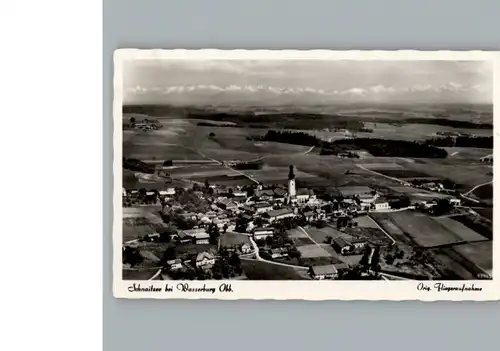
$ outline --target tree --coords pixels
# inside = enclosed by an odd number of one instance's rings
[[[332,236],[326,236],[324,242],[328,244],[331,244],[333,239]]]
[[[223,227],[223,233],[227,233],[226,232],[228,228],[228,226],[226,222]]]
[[[215,224],[211,223],[209,226],[208,232],[209,236],[210,236],[209,241],[211,244],[217,244],[220,233],[218,226]]]
[[[135,126],[136,121],[135,117],[131,117],[129,120],[130,124],[133,126]]]
[[[370,265],[372,270],[376,272],[377,274],[380,270],[380,248],[378,245],[374,248],[373,252]]]
[[[171,246],[169,246],[165,251],[160,261],[160,265],[164,266],[165,265],[167,264],[167,261],[172,260],[176,258],[176,252],[175,247]]]
[[[209,182],[207,178],[205,181],[205,188],[207,188],[208,189],[210,185],[209,186]]]
[[[326,221],[322,220],[320,220],[316,222],[316,227],[318,228],[322,228],[326,227],[327,224]]]
[[[273,237],[271,236],[267,236],[265,240],[266,244],[270,246],[271,245],[274,243]]]
[[[359,264],[363,267],[364,271],[366,271],[369,269],[370,265],[370,257],[372,249],[369,245],[366,245],[364,249],[363,255],[361,259]]]
[[[233,252],[233,253],[229,258],[228,263],[233,266],[237,266],[241,265],[241,261],[238,254],[235,253],[237,252]]]
[[[123,250],[122,262],[125,264],[130,264],[132,267],[141,263],[145,260],[144,259],[140,253],[138,249],[127,246],[126,246],[124,252]]]
[[[387,264],[392,265],[394,262],[394,258],[391,254],[387,254],[385,257],[385,260]]]
[[[214,138],[215,137],[215,133],[211,132],[209,135],[210,138]]]
[[[173,161],[171,160],[167,160],[163,162],[163,166],[165,167],[169,167],[173,166]]]

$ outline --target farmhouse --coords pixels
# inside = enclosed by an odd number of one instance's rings
[[[332,245],[336,251],[344,255],[352,254],[354,250],[354,246],[352,244],[342,237],[337,237],[332,239]]]
[[[208,244],[210,236],[209,235],[205,230],[205,228],[199,228],[197,229],[193,229],[180,231],[178,234],[179,240],[181,243],[186,242],[190,242],[194,240],[196,244]]]
[[[208,252],[201,252],[197,254],[196,261],[196,267],[202,267],[207,268],[213,266],[215,263],[215,256],[212,254]]]
[[[288,251],[286,248],[282,247],[280,248],[272,249],[271,252],[271,257],[273,258],[277,258],[284,257],[288,255]]]
[[[159,191],[159,195],[162,196],[168,196],[175,195],[176,191],[175,192],[175,188],[169,187],[171,188],[164,189]]]
[[[244,243],[240,248],[240,249],[243,254],[247,254],[252,252],[252,246],[250,244],[246,243]]]
[[[386,210],[390,208],[389,203],[385,198],[377,198],[373,203],[372,208],[376,211],[382,210]]]
[[[294,217],[295,215],[293,211],[289,208],[280,208],[282,209],[272,210],[267,212],[262,216],[266,218],[267,218],[270,223],[272,223],[276,221]]]
[[[334,279],[338,276],[338,272],[336,268],[335,268],[333,264],[328,265],[316,266],[311,267],[310,272],[311,277],[314,279],[319,280],[330,279]]]
[[[454,206],[460,206],[461,202],[461,200],[456,198],[453,198],[449,199],[450,204]]]
[[[176,270],[182,269],[182,261],[179,259],[172,259],[174,260],[169,260],[166,262],[169,269],[173,271]]]
[[[264,239],[268,237],[269,236],[273,236],[274,232],[273,228],[271,227],[267,228],[254,228],[253,231],[253,236],[254,240]]]

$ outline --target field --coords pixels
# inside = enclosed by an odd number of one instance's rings
[[[471,243],[463,245],[457,245],[452,249],[476,265],[480,269],[491,276],[493,267],[493,245],[492,241],[483,242]]]
[[[364,239],[371,243],[371,244],[384,246],[385,245],[391,245],[393,242],[385,233],[378,228],[371,228],[363,227],[357,226],[359,227],[346,228],[345,231],[348,234],[355,237],[359,237]]]
[[[158,268],[154,268],[150,269],[144,268],[146,269],[123,269],[122,272],[122,279],[125,280],[133,280],[146,281],[153,277],[154,275],[158,270]]]
[[[432,247],[456,243],[465,241],[459,234],[467,236],[472,234],[461,227],[457,233],[446,227],[438,221],[426,215],[406,211],[389,213],[381,220],[380,225],[389,232],[390,235],[396,240],[401,237],[401,233],[404,233],[420,246],[425,247]],[[375,215],[377,222],[382,216]]]
[[[486,184],[477,188],[473,191],[473,195],[480,199],[492,199],[493,197],[493,186],[490,182],[490,184]]]
[[[411,240],[405,235],[404,231],[399,228],[391,219],[388,213],[372,213],[370,216],[393,238],[398,242],[403,243],[411,243]]]
[[[289,267],[279,265],[255,260],[242,259],[241,261],[244,273],[245,273],[249,280],[307,280],[308,278],[305,270],[300,270]]]
[[[428,175],[422,172],[414,170],[402,169],[389,169],[385,170],[378,170],[376,171],[387,176],[396,178],[400,179],[415,178],[424,178],[428,177]]]
[[[481,158],[485,156],[489,155],[493,153],[493,149],[475,148],[453,147],[447,147],[443,148],[448,152],[448,158],[452,159],[456,159],[476,161],[477,162]]]
[[[375,223],[373,219],[372,219],[368,216],[359,216],[361,217],[356,217],[355,220],[358,224],[358,227],[369,228],[378,228],[377,224]]]
[[[302,259],[303,258],[324,257],[331,257],[330,253],[327,251],[322,247],[315,244],[310,244],[312,245],[305,245],[299,246],[296,248],[300,251]]]
[[[485,239],[484,237],[473,230],[469,228],[463,224],[448,217],[435,217],[431,219],[436,221],[442,225],[442,226],[451,231],[460,237],[464,241],[470,242],[479,241],[484,241]]]
[[[248,236],[246,235],[232,232],[228,232],[223,234],[220,236],[220,246],[223,247],[229,247],[238,246],[246,243],[250,244],[250,240]]]
[[[145,207],[123,208],[123,236],[122,240],[125,241],[136,239],[150,233],[156,232],[158,228],[162,226],[162,221],[159,215],[157,207],[143,206]]]
[[[493,208],[473,208],[473,210],[485,218],[489,219],[490,221],[493,220]]]
[[[323,228],[318,228],[311,226],[307,226],[303,228],[308,232],[308,233],[317,243],[321,243],[325,242],[325,238],[328,236],[334,238],[345,235],[345,234],[334,229],[328,226]]]

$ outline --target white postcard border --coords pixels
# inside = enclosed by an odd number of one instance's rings
[[[493,280],[457,281],[238,281],[233,280],[223,281],[212,280],[202,281],[122,281],[122,263],[121,259],[122,245],[122,201],[121,197],[122,183],[122,76],[123,62],[127,60],[175,59],[198,60],[224,59],[287,60],[431,60],[450,60],[489,61],[493,62],[494,86],[493,100],[494,130],[494,159],[498,159],[499,137],[496,120],[500,115],[500,52],[482,51],[418,51],[412,50],[390,51],[361,51],[301,50],[219,50],[215,49],[187,50],[182,49],[170,50],[155,49],[151,50],[129,49],[117,49],[114,54],[114,90],[113,113],[114,127],[113,144],[114,150],[113,173],[113,295],[118,298],[138,299],[142,298],[163,299],[211,299],[234,300],[240,299],[267,300],[343,300],[347,301],[358,300],[380,301],[384,300],[397,301],[411,300],[430,301],[488,301],[500,299],[500,270],[494,268],[500,263],[500,249],[498,240],[493,240]],[[463,291],[438,290],[436,283],[447,287],[464,287]],[[494,186],[494,198],[498,200],[500,189]],[[498,205],[494,209],[494,225],[498,216]],[[497,177],[497,163],[494,163],[494,184]],[[199,291],[182,291],[186,289],[199,289]],[[431,287],[429,291],[423,287]],[[471,288],[480,290],[466,290]]]

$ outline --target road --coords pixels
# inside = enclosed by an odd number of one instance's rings
[[[368,215],[368,218],[383,232],[392,242],[391,246],[392,244],[393,246],[396,242],[396,240],[391,236],[372,218]]]
[[[298,227],[311,241],[319,247],[324,250],[324,249],[321,244],[317,243],[308,233],[303,227],[299,226]]]
[[[363,166],[359,164],[355,165],[359,168],[371,173],[375,174],[379,176],[384,177],[391,180],[395,181],[403,185],[407,185],[406,186],[410,185],[409,183],[400,179],[393,177],[388,176],[370,169],[366,168]]]

